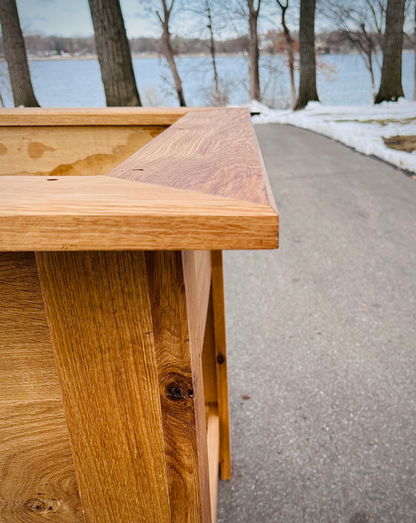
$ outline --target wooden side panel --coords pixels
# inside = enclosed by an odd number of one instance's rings
[[[155,251],[146,253],[149,277],[156,350],[164,431],[172,515],[172,522],[177,523],[207,523],[211,521],[205,411],[201,358],[201,343],[199,329],[198,301],[195,268],[195,259],[193,251],[183,253],[176,251]]]
[[[222,251],[212,251],[212,287],[213,309],[214,331],[217,375],[217,386],[218,412],[220,423],[220,453],[221,475],[221,479],[230,479],[231,475],[231,450],[230,433],[229,410],[228,385],[227,355],[226,338],[225,310],[224,291],[223,272]]]
[[[195,268],[197,287],[198,309],[199,317],[200,335],[200,339],[204,340],[205,327],[207,314],[211,283],[211,251],[194,251]]]
[[[38,253],[38,263],[53,340],[58,372],[63,392],[63,399],[82,501],[88,523],[167,523],[171,521],[158,381],[145,259],[143,252],[118,252],[54,253]]]
[[[125,160],[168,127],[164,126],[96,126],[22,127],[4,127],[0,126],[0,175],[46,175],[50,176],[73,175],[101,175],[105,174]]]
[[[67,523],[85,523],[81,506],[59,386],[34,253],[0,253],[0,521],[7,523],[29,523],[40,521]]]
[[[202,359],[203,363],[204,387],[205,404],[214,404],[218,402],[217,387],[217,367],[215,341],[214,324],[213,312],[212,291],[210,295],[207,313],[205,333],[203,347]]]
[[[207,425],[207,432],[208,452],[209,464],[210,486],[211,501],[212,523],[216,523],[218,488],[219,470],[219,421],[217,405],[215,404],[209,404],[208,408]]]

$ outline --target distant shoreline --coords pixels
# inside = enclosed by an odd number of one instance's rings
[[[69,56],[53,55],[51,56],[41,56],[37,57],[33,56],[28,56],[28,61],[57,61],[64,60],[62,61],[79,60],[98,60],[97,55]],[[159,54],[142,54],[132,53],[132,59],[147,59],[164,58]],[[176,56],[179,58],[183,58],[187,57],[192,58],[211,58],[211,54],[193,53],[191,54],[180,54]],[[247,56],[243,53],[219,53],[215,56],[219,58],[226,57],[230,58],[237,57],[242,57]],[[286,56],[286,53],[276,53],[274,54],[264,53],[260,56]],[[355,53],[340,53],[340,55],[359,55],[358,51]],[[414,50],[403,50],[403,53],[414,53]],[[334,53],[325,53],[325,55],[333,56],[337,55]],[[0,58],[0,62],[5,61],[4,59]]]
[[[34,57],[28,56],[29,61],[64,60],[98,60],[97,55],[69,56],[55,55],[50,56],[46,56]],[[142,54],[132,53],[132,59],[147,59],[164,58],[161,54]],[[178,54],[177,57],[180,58],[186,57],[195,58],[203,57],[205,58],[209,58],[212,56],[208,54],[191,53],[187,54]],[[239,57],[244,56],[244,53],[218,53],[215,57]]]
[[[54,55],[50,56],[28,56],[28,61],[67,61],[90,60],[98,60],[97,55],[88,55],[76,56],[70,55],[66,56],[58,55]],[[142,54],[132,53],[132,59],[147,59],[164,58],[161,54]],[[191,54],[178,54],[176,58],[183,58],[187,57],[192,58],[211,58],[210,54],[195,53]],[[246,56],[246,53],[219,53],[215,56],[218,58],[237,58]],[[357,52],[353,53],[322,53],[321,56],[336,56],[361,55]],[[272,54],[268,53],[264,53],[259,56],[274,56],[285,57],[287,53],[276,53]],[[403,53],[414,53],[414,50],[403,50]],[[7,61],[2,57],[0,57],[0,63]]]

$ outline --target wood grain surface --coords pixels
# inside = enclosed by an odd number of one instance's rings
[[[135,182],[104,177],[61,177],[51,179],[43,177],[17,177],[0,177],[0,250],[84,250],[161,249],[250,249],[275,248],[277,244],[278,217],[272,208],[236,200]]]
[[[166,126],[71,126],[5,127],[0,124],[0,175],[28,175],[67,176],[104,175],[126,159],[166,129]]]
[[[180,189],[185,189],[207,194],[226,197],[259,204],[276,208],[272,197],[263,163],[258,160],[260,154],[257,141],[248,111],[244,109],[230,109],[226,112],[213,110],[205,113],[188,113],[146,146],[110,172],[107,176],[138,181]]]
[[[217,387],[217,368],[215,342],[214,324],[213,311],[212,292],[210,292],[206,321],[206,325],[203,346],[202,360],[203,364],[204,388],[205,404],[216,404],[218,400]]]
[[[194,251],[195,269],[197,288],[198,308],[199,318],[200,338],[203,342],[204,338],[205,330],[208,306],[211,284],[211,251]]]
[[[60,390],[37,270],[34,253],[0,253],[0,521],[6,523],[30,523],[44,521],[64,523],[85,523],[80,501]]]
[[[202,112],[214,110],[212,108],[192,107],[173,107],[161,108],[127,107],[104,107],[102,108],[0,108],[0,126],[71,126],[88,125],[92,126],[101,125],[121,126],[130,125],[171,125],[184,115],[190,112]],[[228,109],[219,109],[225,111]]]
[[[210,485],[211,503],[212,519],[212,523],[216,522],[218,491],[219,469],[219,421],[217,404],[208,404],[207,429],[207,438],[209,463]]]
[[[278,217],[256,138],[251,123],[249,113],[243,109],[220,109],[190,112],[105,176],[56,176],[50,177],[0,176],[0,250],[57,250],[188,249],[259,249],[276,248],[278,243]],[[67,165],[69,174],[76,163]],[[51,152],[42,149],[45,157]]]
[[[38,264],[53,341],[56,362],[63,394],[64,405],[82,502],[88,523],[156,523],[171,522],[159,389],[158,372],[145,259],[143,252],[108,252],[56,253],[37,253]]]
[[[225,311],[224,285],[223,276],[223,262],[222,251],[214,251],[211,253],[212,271],[212,296],[213,316],[214,338],[216,362],[217,380],[217,392],[218,412],[220,423],[220,453],[221,477],[223,480],[231,478],[231,448],[230,429],[229,406],[228,383],[227,353],[226,334]]]
[[[173,523],[210,522],[210,504],[205,412],[201,361],[197,303],[198,301],[195,274],[195,263],[193,252],[189,252],[189,257],[182,256],[181,252],[160,251],[146,253],[149,278],[161,401],[172,516]]]

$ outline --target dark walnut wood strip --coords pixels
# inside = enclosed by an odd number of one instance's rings
[[[32,523],[43,521],[66,523],[85,523],[80,500],[57,373],[54,359],[34,253],[0,253],[0,521],[6,523]]]
[[[183,189],[255,203],[275,208],[266,173],[248,111],[244,109],[229,109],[225,110],[215,110],[199,113],[189,113],[182,118],[140,150],[105,176],[139,181],[162,186]]]
[[[56,362],[63,394],[65,412],[83,507],[88,523],[171,523],[158,379],[145,258],[143,252],[110,252],[56,253],[37,253],[38,264],[53,341]]]

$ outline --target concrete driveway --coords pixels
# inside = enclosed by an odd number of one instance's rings
[[[229,482],[219,482],[218,522],[231,523],[412,523],[416,522],[416,181],[395,168],[357,153],[340,144],[311,132],[288,126],[271,124],[255,126],[280,215],[281,238],[279,251],[225,252],[225,266],[233,456],[233,479]]]

